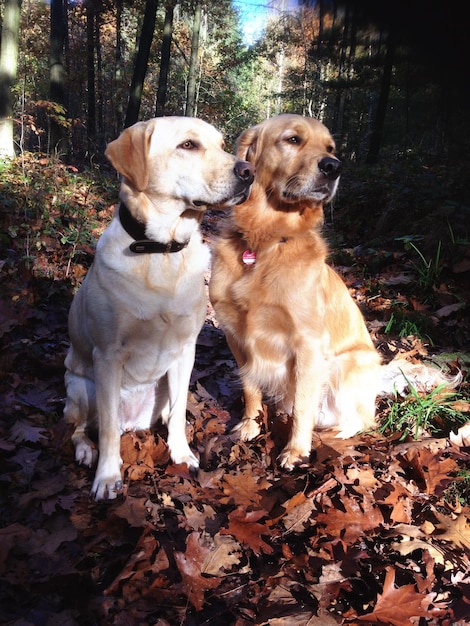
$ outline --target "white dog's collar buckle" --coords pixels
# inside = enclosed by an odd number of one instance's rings
[[[183,243],[173,240],[167,243],[158,242],[145,239],[147,240],[142,240],[134,241],[128,248],[134,253],[140,254],[145,253],[173,253],[181,251],[187,246],[189,242],[185,242]]]

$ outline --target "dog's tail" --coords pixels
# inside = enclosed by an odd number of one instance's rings
[[[410,392],[412,387],[416,392],[428,394],[432,392],[435,388],[441,387],[443,392],[450,392],[456,388],[462,381],[462,374],[460,371],[454,375],[445,373],[441,368],[423,363],[413,363],[401,358],[396,358],[387,364],[382,366],[379,396],[396,397],[397,394],[403,396]]]

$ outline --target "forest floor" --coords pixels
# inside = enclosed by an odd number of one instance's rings
[[[242,443],[229,433],[242,411],[235,363],[210,308],[197,344],[197,353],[188,400],[188,439],[202,461],[197,477],[185,467],[169,463],[164,429],[122,436],[124,495],[115,501],[96,503],[89,495],[94,472],[75,464],[69,426],[61,419],[64,401],[63,364],[68,344],[66,322],[73,292],[91,262],[93,244],[112,214],[115,183],[98,192],[72,168],[35,159],[30,165],[25,190],[11,195],[1,191],[0,406],[0,623],[15,625],[235,625],[308,625],[365,624],[462,626],[470,622],[470,440],[458,437],[458,423],[444,424],[439,412],[431,432],[412,433],[384,428],[342,442],[326,432],[316,434],[311,462],[287,473],[275,461],[287,436],[288,422],[266,410],[265,430],[254,442]],[[465,377],[453,406],[465,422],[469,408],[470,322],[468,317],[470,256],[468,244],[457,261],[436,273],[426,286],[419,272],[421,259],[400,248],[342,248],[333,252],[332,259],[364,313],[375,343],[387,361],[397,353],[415,360],[438,358],[441,365],[453,371],[460,367]],[[203,228],[209,240],[216,227],[218,216],[208,215]],[[379,405],[379,424],[390,418],[390,402]],[[66,208],[56,198],[67,193]]]

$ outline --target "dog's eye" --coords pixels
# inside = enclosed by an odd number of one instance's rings
[[[328,147],[327,145],[326,151],[331,154],[335,152],[335,147],[331,145],[329,145]]]
[[[301,140],[299,136],[298,135],[288,136],[287,141],[289,143],[294,144],[296,145],[301,143]]]
[[[181,143],[179,147],[186,150],[193,150],[198,148],[198,144],[191,140],[187,140],[182,143]]]

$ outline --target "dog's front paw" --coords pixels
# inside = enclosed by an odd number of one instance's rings
[[[103,479],[97,477],[96,476],[92,487],[91,494],[96,500],[112,499],[116,499],[122,489],[122,479],[120,475],[114,477],[110,477]]]
[[[173,463],[177,464],[181,464],[185,463],[191,471],[197,471],[199,468],[199,460],[193,453],[187,445],[184,449],[182,446],[172,447],[170,445],[170,453]]]
[[[116,466],[112,467],[111,464],[106,465],[106,464],[99,465],[96,473],[91,492],[92,496],[97,500],[110,499],[116,499],[122,489],[122,480],[119,462]]]
[[[257,419],[249,418],[244,418],[232,429],[232,433],[237,434],[241,441],[249,441],[253,439],[259,435],[261,431],[261,426]]]
[[[281,453],[278,458],[280,466],[287,470],[292,470],[295,466],[309,461],[310,457],[310,449],[304,448],[292,447],[287,445]]]

